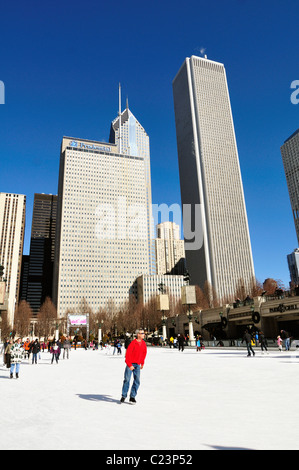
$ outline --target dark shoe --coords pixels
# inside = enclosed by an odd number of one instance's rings
[[[19,377],[19,374],[17,372],[16,374],[16,379],[20,378]]]
[[[10,379],[13,379],[13,374],[11,372],[10,377]]]
[[[125,397],[121,397],[120,403],[124,403],[125,401]]]
[[[130,397],[129,401],[132,403],[136,404],[136,401],[134,397]]]

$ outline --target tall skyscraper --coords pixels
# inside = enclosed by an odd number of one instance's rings
[[[298,243],[299,245],[299,129],[289,137],[284,143],[281,147],[281,151],[283,162],[287,183],[291,205],[295,226]]]
[[[254,273],[252,254],[238,154],[225,69],[223,64],[199,57],[193,56],[185,60],[173,82],[173,90],[181,191],[182,204],[191,206],[194,214],[195,205],[201,206],[203,242],[200,249],[186,251],[187,268],[190,273],[192,283],[203,287],[205,281],[209,281],[215,289],[220,300],[234,295],[237,283],[241,278],[247,287]],[[183,228],[186,242],[186,227]]]
[[[54,256],[57,207],[57,202],[58,196],[45,194],[34,194],[34,200],[31,235],[30,252],[29,259],[23,257],[24,276],[22,278],[21,294],[20,298],[28,301],[34,313],[37,314],[46,297],[52,298]]]
[[[176,224],[172,222],[164,222],[157,225],[157,237],[155,241],[156,251],[156,275],[170,274],[183,275],[185,271],[185,258],[184,241],[180,239],[180,227]]]
[[[0,193],[0,265],[4,265],[4,277],[6,280],[6,288],[8,295],[8,322],[13,325],[16,304],[18,303],[19,295],[24,236],[25,228],[26,202],[26,196],[18,194]]]
[[[126,109],[122,112],[119,112],[119,116],[121,113],[121,121],[119,117],[115,118],[111,124],[109,142],[118,146],[118,150],[122,155],[138,156],[144,158],[144,169],[145,173],[147,225],[148,229],[149,258],[150,273],[155,275],[155,263],[154,230],[152,218],[152,205],[151,182],[150,155],[150,148],[149,137],[145,130],[130,110],[127,99]],[[121,122],[121,127],[119,126],[119,122]]]
[[[140,146],[131,151],[124,145],[120,147],[117,137],[117,120],[112,123],[112,129],[109,140],[116,138],[116,144],[63,137],[61,149],[58,196],[56,242],[55,253],[53,299],[57,306],[58,315],[62,318],[70,309],[74,312],[84,297],[95,313],[100,307],[105,307],[111,302],[118,306],[128,299],[130,293],[137,296],[135,279],[142,274],[150,274],[151,258],[149,236],[149,217],[148,210],[150,183],[149,179],[149,150],[142,152]],[[129,120],[132,115],[128,109],[122,115],[122,120],[129,116]],[[138,122],[134,123],[139,128]]]

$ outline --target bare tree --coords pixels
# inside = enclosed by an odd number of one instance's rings
[[[240,299],[238,300],[244,301],[246,298],[248,294],[247,290],[246,289],[245,282],[243,278],[239,278],[241,279],[238,279],[235,290],[235,299]]]
[[[263,288],[267,295],[274,295],[278,287],[277,281],[271,278],[267,278],[264,282],[263,284]]]
[[[203,292],[204,295],[208,303],[209,308],[219,307],[219,302],[217,298],[216,292],[214,288],[209,281],[205,281]]]
[[[10,335],[12,331],[12,326],[8,321],[8,313],[6,312],[1,312],[1,320],[2,318],[1,327],[1,339],[9,338]]]
[[[250,292],[249,294],[251,298],[257,297],[261,295],[263,291],[263,287],[261,283],[253,276],[250,281]]]
[[[141,306],[138,304],[134,295],[130,295],[129,297],[123,304],[119,309],[117,314],[115,317],[115,323],[117,326],[118,333],[133,332],[139,325],[141,309]]]
[[[209,304],[208,300],[205,295],[201,288],[198,286],[195,287],[196,291],[196,307],[202,309],[207,309],[209,308]]]
[[[14,318],[14,330],[17,335],[21,337],[28,336],[30,331],[30,326],[31,318],[33,317],[33,313],[29,303],[27,301],[23,300],[19,303],[19,304],[16,310]]]
[[[57,312],[56,308],[51,299],[48,296],[41,307],[37,316],[37,322],[36,331],[39,337],[43,336],[45,339],[49,336],[54,334],[55,327],[57,318]]]

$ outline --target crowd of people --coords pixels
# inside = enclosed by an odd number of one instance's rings
[[[110,354],[112,349],[111,345],[113,344],[113,354],[122,355],[122,341],[118,338],[113,341],[108,340],[104,342],[95,340],[90,341],[84,340],[82,343],[78,341],[76,337],[72,340],[72,337],[64,337],[58,340],[50,339],[47,341],[41,341],[37,338],[34,340],[27,339],[23,341],[20,338],[14,341],[10,338],[6,339],[4,342],[0,352],[3,358],[3,365],[8,369],[10,369],[10,378],[13,378],[14,372],[16,373],[16,378],[19,378],[20,366],[23,360],[27,360],[33,365],[37,364],[41,359],[41,352],[48,352],[51,356],[51,364],[55,363],[58,364],[63,351],[63,359],[69,359],[72,347],[76,350],[79,345],[86,350],[98,350],[100,348],[105,350],[106,354]],[[131,340],[127,338],[125,342],[126,349]]]
[[[15,374],[16,378],[19,378],[20,366],[23,360],[27,359],[32,365],[37,364],[41,358],[41,352],[48,351],[51,355],[51,364],[55,363],[58,364],[63,350],[63,359],[69,359],[70,355],[70,351],[72,347],[77,348],[77,340],[70,337],[64,337],[58,340],[39,341],[37,338],[30,341],[28,337],[24,342],[19,338],[14,341],[10,338],[5,341],[0,352],[3,356],[3,363],[10,371],[10,379]],[[113,354],[122,355],[122,349],[123,345],[127,349],[133,338],[127,336],[123,344],[119,337],[112,341],[109,339],[99,342],[96,340],[88,341],[84,340],[82,346],[86,349],[98,350],[100,348],[105,350],[105,354],[111,354],[113,345]],[[238,345],[246,344],[248,356],[255,355],[254,347],[260,346],[262,354],[268,353],[268,343],[263,331],[251,331],[245,330],[242,340],[238,341]],[[177,337],[171,336],[170,339],[165,341],[164,345],[168,344],[170,348],[178,349],[179,351],[183,352],[189,340],[188,335],[178,334]],[[276,339],[277,348],[281,352],[284,344],[286,352],[290,350],[291,342],[291,335],[285,330],[281,330]],[[202,336],[197,334],[195,340],[195,346],[197,353],[206,348],[205,347]],[[216,339],[213,335],[212,340],[213,346],[224,346],[223,341],[219,340],[216,345]]]
[[[72,343],[71,338],[65,337],[63,341],[49,340],[46,342],[40,342],[38,338],[31,340],[28,338],[23,342],[20,337],[14,341],[10,338],[6,339],[3,344],[2,348],[0,352],[3,356],[3,363],[6,368],[10,370],[10,378],[12,379],[15,371],[16,378],[19,378],[20,368],[22,361],[27,359],[32,365],[37,364],[40,359],[41,361],[41,352],[45,352],[47,350],[51,355],[51,364],[55,362],[58,364],[62,350],[63,348],[63,359],[69,359],[69,353]]]
[[[245,342],[247,348],[248,356],[255,355],[254,347],[260,346],[262,354],[268,353],[268,342],[263,332],[258,330],[251,332],[246,329],[243,336],[244,337],[237,341],[237,345],[240,346]],[[182,334],[178,334],[177,337],[171,336],[169,340],[165,343],[168,344],[170,348],[178,349],[180,351],[184,351],[185,346],[189,344],[189,337]],[[276,339],[276,343],[279,351],[282,351],[284,343],[286,352],[290,350],[291,342],[291,337],[289,333],[285,330],[281,330],[279,334]],[[199,334],[197,334],[195,340],[195,347],[197,352],[198,352],[206,348],[205,347],[202,336]],[[211,345],[216,346],[224,347],[224,343],[222,339],[217,340],[215,336],[211,335]],[[230,346],[236,346],[235,340],[230,340]]]

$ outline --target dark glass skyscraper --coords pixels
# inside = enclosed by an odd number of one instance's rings
[[[55,235],[56,225],[57,201],[57,196],[42,194],[35,194],[34,199],[30,250],[28,272],[24,279],[27,283],[27,286],[22,286],[21,295],[29,302],[34,313],[37,314],[41,305],[47,296],[52,297],[53,264],[54,260]]]

